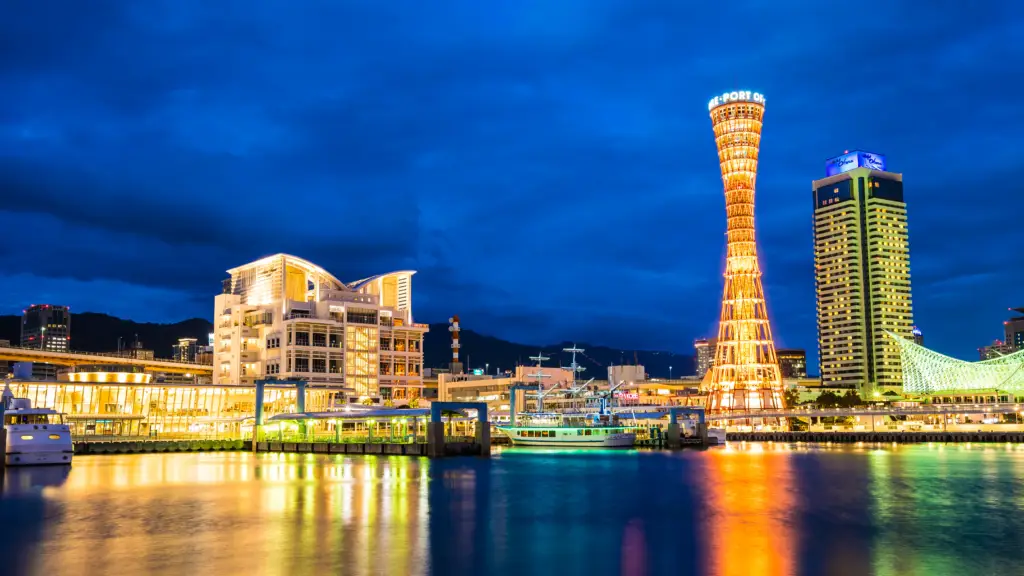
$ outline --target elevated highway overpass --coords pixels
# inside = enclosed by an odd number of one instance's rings
[[[188,374],[198,376],[212,376],[214,368],[210,365],[161,359],[141,359],[112,354],[77,352],[58,352],[38,349],[18,347],[0,347],[0,361],[15,362],[38,362],[71,367],[85,365],[112,364],[141,367],[147,372],[158,373],[165,373]]]

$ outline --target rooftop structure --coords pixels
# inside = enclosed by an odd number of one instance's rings
[[[898,347],[902,364],[903,393],[928,395],[952,392],[991,391],[998,390],[1024,394],[1024,350],[982,361],[970,362],[949,357],[916,344],[891,332],[887,332],[888,337],[893,339]]]

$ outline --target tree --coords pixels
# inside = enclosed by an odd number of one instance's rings
[[[408,407],[411,408],[418,408],[419,404],[419,399],[417,398],[412,398],[408,403]]]
[[[857,392],[849,389],[839,400],[839,406],[846,408],[851,408],[865,404]]]
[[[783,396],[784,402],[787,407],[791,407],[795,406],[799,404],[799,392],[794,389],[784,390]]]
[[[832,391],[824,391],[815,399],[814,403],[821,408],[835,408],[839,406],[841,401],[841,397]]]

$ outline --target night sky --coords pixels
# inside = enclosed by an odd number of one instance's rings
[[[768,99],[756,201],[762,268],[778,345],[816,350],[810,181],[824,176],[824,159],[855,147],[887,154],[890,169],[904,174],[909,211],[915,319],[931,348],[974,360],[977,347],[999,336],[1009,306],[1022,306],[1022,192],[1024,17],[1015,2],[992,0],[979,8],[953,1],[729,2],[554,0],[457,2],[150,0],[139,2],[7,0],[0,12],[0,313],[18,313],[27,304],[44,301],[151,322],[209,316],[226,269],[278,251],[309,258],[347,281],[397,269],[415,269],[414,304],[418,321],[443,321],[458,312],[467,328],[531,344],[575,339],[626,348],[690,351],[693,339],[716,331],[724,263],[724,199],[707,106],[709,97],[733,88],[762,91]]]

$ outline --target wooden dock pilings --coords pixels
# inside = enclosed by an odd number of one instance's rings
[[[1012,432],[988,431],[966,432],[930,431],[916,432],[884,431],[842,431],[820,432],[773,431],[775,432],[727,432],[727,441],[774,442],[842,443],[874,442],[879,443],[1024,443],[1024,432]]]

